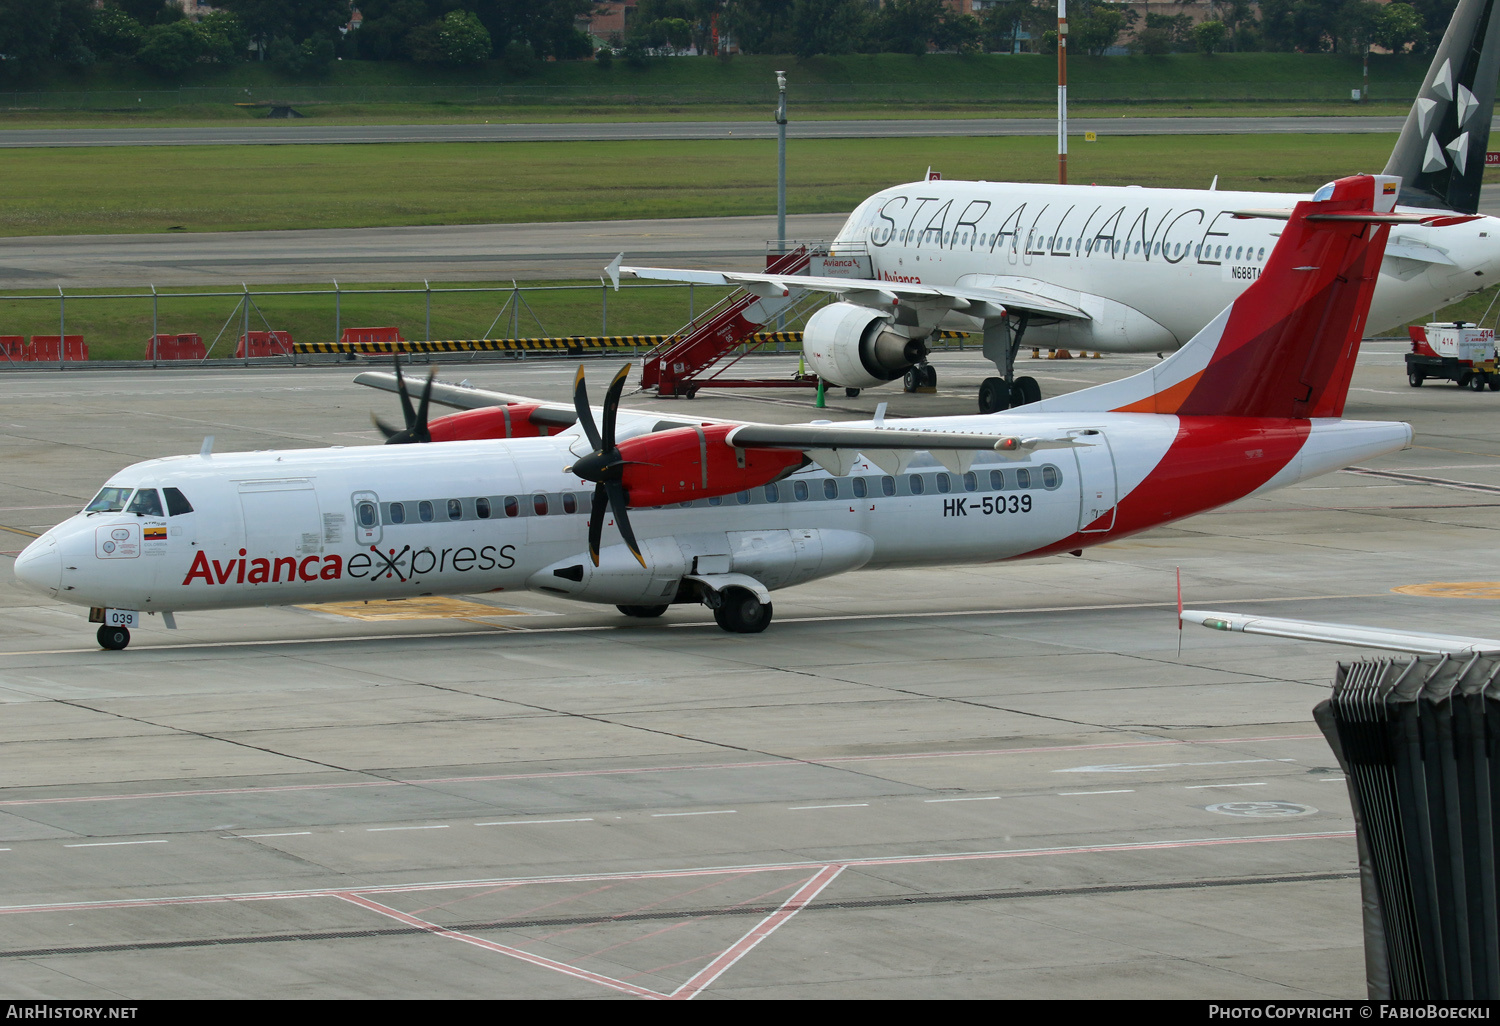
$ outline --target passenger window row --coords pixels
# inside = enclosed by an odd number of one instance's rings
[[[892,497],[958,492],[979,492],[1036,489],[1055,490],[1061,486],[1063,479],[1061,472],[1055,465],[1048,464],[1041,467],[1025,467],[964,473],[956,482],[950,473],[932,471],[894,476],[856,476],[845,478],[795,479],[772,483],[755,490],[679,503],[679,507],[718,506],[729,504],[748,505],[807,500],[814,498],[829,500],[863,499],[872,495]]]
[[[556,513],[573,514],[579,512],[580,504],[576,493],[566,492],[560,494],[538,493],[527,496],[480,497],[388,502],[380,504],[382,523],[387,525],[515,518],[523,516],[543,516]],[[373,502],[360,502],[357,508],[360,524],[366,528],[375,526],[376,508]]]

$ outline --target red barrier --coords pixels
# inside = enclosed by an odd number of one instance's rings
[[[25,337],[18,335],[13,336],[5,335],[0,337],[0,364],[12,361],[23,361],[25,357]]]
[[[258,357],[289,356],[293,355],[293,339],[287,331],[253,331],[240,337],[235,353],[235,358]],[[249,341],[248,352],[246,344],[247,336]]]
[[[145,360],[201,360],[206,358],[206,348],[200,335],[195,333],[174,335],[158,334],[149,339],[146,345]]]
[[[89,359],[88,349],[82,335],[69,335],[64,337],[47,335],[39,336],[33,335],[25,352],[26,361],[45,362],[55,362],[60,360],[85,361]]]
[[[364,328],[347,328],[343,330],[340,340],[340,344],[391,344],[400,343],[405,341],[399,333],[399,329],[395,327],[366,327]]]

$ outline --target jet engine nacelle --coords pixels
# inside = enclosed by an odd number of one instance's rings
[[[743,574],[773,590],[860,568],[873,556],[875,544],[869,536],[853,531],[808,528],[644,538],[641,542],[644,569],[624,545],[602,547],[597,568],[585,552],[542,568],[527,580],[528,589],[563,595],[575,600],[616,605],[666,605],[693,592],[681,589],[685,578],[712,588],[716,575]]]
[[[908,369],[925,358],[927,351],[923,338],[913,338],[896,329],[888,317],[867,307],[845,302],[832,303],[818,311],[808,320],[803,333],[804,356],[813,371],[828,384],[849,388],[874,387],[902,376]]]

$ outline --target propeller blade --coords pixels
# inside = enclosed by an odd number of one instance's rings
[[[575,376],[574,400],[577,416],[592,449],[596,451],[601,450],[601,439],[588,402],[586,388],[584,367],[580,365]]]
[[[376,415],[372,412],[371,417],[372,423],[382,434],[388,443],[398,435],[402,434],[402,432],[388,425],[384,422]]]
[[[408,430],[414,425],[416,416],[412,406],[410,397],[405,384],[401,369],[401,363],[399,353],[394,358],[398,394],[401,403],[406,426]]]
[[[616,517],[616,525],[627,546],[643,568],[648,567],[641,553],[635,536],[628,519],[628,497],[624,487],[619,481],[609,481],[604,484],[608,491],[610,503]]]
[[[631,368],[629,363],[618,371],[608,387],[603,409],[604,427],[604,436],[601,448],[607,451],[614,449],[616,420],[619,402],[625,382]]]
[[[589,525],[588,547],[591,558],[595,566],[599,566],[599,553],[602,536],[603,520],[608,510],[608,495],[605,484],[601,483],[596,486],[593,496]]]
[[[432,439],[428,425],[428,417],[431,393],[439,369],[434,365],[430,370],[424,387],[412,432],[413,439],[418,442],[430,443]]]

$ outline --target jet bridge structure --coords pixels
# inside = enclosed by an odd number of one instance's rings
[[[1500,653],[1478,652],[1472,654],[1407,656],[1339,663],[1332,697],[1317,706],[1313,713],[1345,772],[1357,827],[1369,998],[1376,1000],[1494,1000],[1500,997],[1500,875],[1497,864],[1500,827]]]

